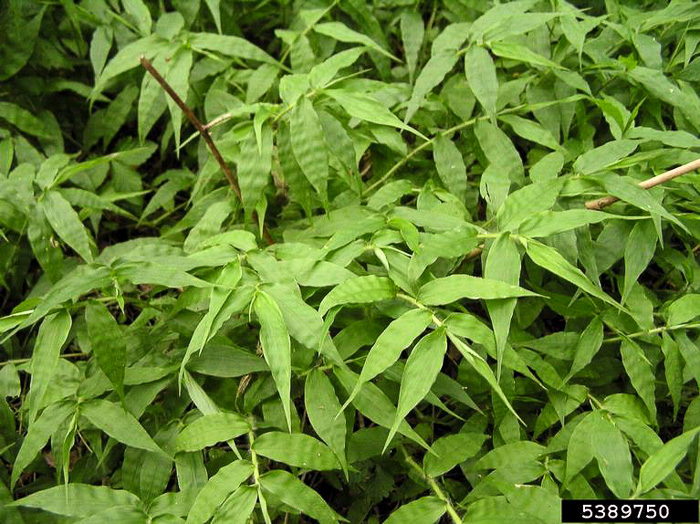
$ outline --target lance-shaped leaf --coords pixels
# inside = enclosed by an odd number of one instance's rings
[[[458,61],[458,57],[454,49],[448,49],[440,53],[432,56],[421,71],[416,81],[411,97],[408,104],[404,122],[408,123],[415,114],[422,104],[427,94],[431,92],[433,88],[440,84],[444,78],[454,67]]]
[[[388,519],[383,523],[387,524],[431,524],[438,521],[447,510],[446,502],[435,496],[426,496],[405,504],[391,514]]]
[[[79,254],[86,262],[92,262],[94,258],[90,246],[90,238],[87,230],[70,204],[58,191],[51,190],[44,193],[44,198],[40,201],[40,205],[48,221],[58,236]]]
[[[339,89],[328,89],[323,92],[336,101],[351,116],[369,122],[394,127],[408,131],[426,140],[429,140],[424,135],[404,123],[376,99],[368,95],[347,90]]]
[[[347,476],[347,461],[345,452],[347,425],[344,417],[335,417],[340,410],[340,404],[333,386],[330,380],[322,370],[315,369],[306,377],[304,399],[307,415],[312,426],[317,434],[330,448],[336,456]]]
[[[570,371],[564,381],[568,383],[568,380],[582,369],[589,364],[602,345],[604,335],[603,328],[603,324],[599,317],[595,317],[588,325],[581,334],[578,341],[574,355],[574,359]]]
[[[46,318],[41,325],[34,346],[30,367],[32,377],[26,403],[29,408],[29,424],[34,421],[39,410],[43,405],[44,397],[51,381],[53,381],[58,364],[61,349],[67,338],[72,324],[71,316],[65,309]]]
[[[526,250],[528,255],[532,260],[536,264],[570,282],[584,291],[600,299],[609,304],[621,309],[620,305],[599,288],[592,283],[584,274],[584,273],[569,262],[555,249],[549,246],[530,240],[527,244]]]
[[[427,309],[413,309],[405,313],[400,317],[392,322],[380,335],[370,350],[367,356],[361,372],[360,377],[349,397],[342,407],[342,411],[350,404],[361,389],[363,384],[369,381],[390,367],[398,360],[402,351],[410,345],[427,327],[431,323],[432,313]]]
[[[318,493],[302,482],[289,472],[281,470],[275,470],[262,475],[259,482],[263,490],[272,493],[286,504],[317,520],[322,524],[337,523],[338,519],[336,514]]]
[[[462,155],[452,140],[446,138],[440,134],[434,139],[433,148],[433,155],[437,172],[441,180],[447,189],[453,194],[463,200],[467,190],[467,180],[466,167]]]
[[[326,190],[329,173],[328,166],[328,156],[322,128],[317,114],[311,102],[303,96],[293,111],[291,117],[291,140],[294,157],[305,176],[320,196],[322,200],[326,200]]]
[[[155,452],[163,456],[168,457],[133,415],[117,404],[104,400],[94,399],[80,405],[80,413],[94,425],[116,440],[129,446]]]
[[[621,342],[620,351],[623,365],[632,384],[647,408],[652,420],[655,424],[657,414],[655,392],[656,380],[654,371],[651,364],[646,357],[641,347],[630,339],[626,338]]]
[[[633,488],[633,465],[628,442],[620,431],[607,416],[603,416],[598,418],[591,436],[592,447],[597,460],[600,471],[608,486],[617,498],[625,498],[629,497]]]
[[[278,462],[282,462],[292,466],[315,470],[326,470],[339,469],[340,465],[332,451],[322,443],[309,435],[298,433],[269,432],[264,434],[255,440],[253,447],[254,451],[261,455]]]
[[[139,509],[144,505],[137,496],[125,490],[115,490],[106,486],[95,486],[78,483],[67,483],[69,484],[49,488],[15,501],[13,505],[37,509],[64,516],[76,518],[85,517],[96,514],[104,510],[113,510],[125,506],[129,506]]]
[[[670,440],[650,456],[642,466],[639,475],[639,479],[635,494],[637,496],[646,492],[665,480],[675,469],[678,464],[686,455],[689,447],[700,431],[700,427],[698,427]]]
[[[496,377],[488,364],[480,355],[475,352],[462,340],[456,335],[452,333],[448,330],[448,336],[458,350],[473,369],[483,377],[517,419],[522,422],[520,416],[516,413],[509,400],[503,391]]]
[[[246,524],[249,520],[250,515],[253,511],[258,500],[259,492],[254,486],[246,485],[241,486],[230,496],[226,500],[216,512],[211,524]],[[261,505],[265,503],[261,501]]]
[[[396,288],[393,282],[387,277],[370,276],[362,276],[347,280],[334,288],[323,299],[319,307],[319,313],[323,315],[334,306],[346,304],[369,303],[394,298],[396,292]]]
[[[319,33],[330,37],[341,42],[362,44],[396,61],[401,61],[386,50],[369,37],[361,33],[354,31],[341,22],[326,22],[314,25],[314,30]]]
[[[412,84],[414,76],[419,53],[424,37],[424,24],[420,13],[412,10],[405,10],[401,13],[400,26],[405,58],[409,74],[409,79]]]
[[[95,303],[89,303],[85,311],[88,334],[90,338],[92,350],[101,369],[113,385],[118,394],[123,398],[124,392],[124,380],[126,361],[126,341],[115,319],[105,306]]]
[[[468,83],[475,96],[484,109],[485,113],[493,120],[495,120],[497,96],[498,96],[498,81],[495,66],[492,58],[487,50],[480,46],[471,45],[465,55],[465,71]]]
[[[215,445],[215,444],[233,439],[250,431],[250,425],[243,417],[235,413],[227,413],[221,412],[209,414],[197,419],[185,427],[175,439],[175,447],[176,451],[197,451]]]
[[[489,250],[484,270],[484,274],[487,278],[504,282],[513,285],[518,285],[521,267],[520,255],[517,247],[508,234],[504,234],[497,238]],[[493,327],[496,342],[497,356],[497,377],[500,378],[505,348],[510,330],[510,324],[516,304],[516,299],[499,299],[488,301],[486,305]]]
[[[260,341],[263,351],[263,355],[269,366],[281,399],[290,432],[291,432],[291,409],[290,405],[291,371],[291,350],[289,334],[281,312],[275,301],[266,292],[259,290],[254,300],[253,307],[260,323]]]
[[[273,135],[272,130],[268,124],[264,124],[261,129],[260,144],[258,144],[254,130],[251,130],[241,146],[241,150],[238,160],[238,177],[244,205],[248,217],[262,197],[270,177],[272,155],[273,151]]]
[[[34,422],[30,424],[27,433],[15,458],[12,471],[10,486],[14,486],[24,469],[28,467],[44,447],[51,436],[74,412],[76,407],[75,402],[65,401],[49,405]]]
[[[395,434],[400,423],[408,414],[428,393],[442,367],[444,355],[447,347],[444,327],[438,329],[422,338],[413,349],[406,363],[401,380],[398,405],[394,421],[384,446],[386,448]]]
[[[373,422],[385,428],[391,428],[395,419],[396,409],[390,400],[379,387],[369,381],[363,385],[353,402],[354,406],[365,416]],[[341,383],[344,389],[349,392],[352,391],[357,380],[357,376],[349,369],[335,367],[334,373]],[[398,432],[412,440],[428,451],[430,451],[428,444],[412,429],[408,423],[402,421],[398,428]]]
[[[448,304],[464,298],[475,300],[482,299],[502,299],[526,296],[539,296],[539,295],[518,286],[495,280],[459,274],[432,280],[421,287],[418,294],[418,299],[422,304],[431,305],[437,305]]]

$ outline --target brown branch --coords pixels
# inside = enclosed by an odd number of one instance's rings
[[[642,189],[648,189],[700,168],[700,158],[693,161],[656,176],[647,180],[640,182],[639,185]],[[620,200],[613,196],[607,196],[598,199],[586,202],[585,207],[591,210],[599,210]]]
[[[141,56],[140,59],[141,64],[153,77],[178,106],[187,117],[197,130],[204,140],[215,159],[224,173],[230,185],[240,202],[243,202],[241,190],[235,176],[218,149],[212,139],[207,126],[203,125],[196,116],[191,109],[181,98],[145,56]],[[263,236],[269,245],[274,243],[267,229],[263,226]],[[253,219],[257,221],[257,213],[253,211]]]

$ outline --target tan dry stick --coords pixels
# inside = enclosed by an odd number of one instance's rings
[[[242,196],[240,188],[236,178],[232,171],[221,155],[218,149],[212,139],[207,126],[202,124],[193,112],[189,106],[185,103],[145,56],[140,56],[141,65],[148,71],[184,113],[200,134],[204,140],[215,159],[224,173],[232,189],[242,203]],[[273,244],[274,242],[265,226],[263,224],[263,235],[268,244]],[[253,217],[257,222],[257,213],[253,210]]]
[[[700,158],[693,161],[639,183],[639,186],[644,189],[648,189],[700,168]],[[585,207],[591,210],[599,210],[618,201],[619,199],[613,196],[608,196],[586,202]]]

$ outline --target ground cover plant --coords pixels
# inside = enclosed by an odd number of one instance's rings
[[[676,179],[649,179],[699,158],[700,3],[682,0],[581,2],[521,0],[510,2],[379,0],[289,1],[9,0],[0,7],[0,521],[5,522],[221,522],[558,523],[561,498],[698,498],[700,494],[700,343],[700,176],[689,167]]]

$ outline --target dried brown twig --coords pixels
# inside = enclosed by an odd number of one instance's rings
[[[700,168],[700,159],[695,160],[654,177],[639,183],[639,186],[644,189],[648,189]],[[586,202],[585,207],[591,210],[599,210],[618,201],[619,199],[613,196],[608,196]]]
[[[140,59],[141,64],[151,75],[178,106],[187,117],[197,130],[204,140],[215,159],[224,173],[232,189],[242,203],[242,194],[236,178],[231,169],[223,158],[220,152],[214,142],[208,130],[209,126],[202,124],[191,109],[174,90],[145,56],[141,56]],[[263,235],[268,244],[274,243],[267,229],[263,226]],[[253,219],[257,222],[257,213],[253,212]]]

